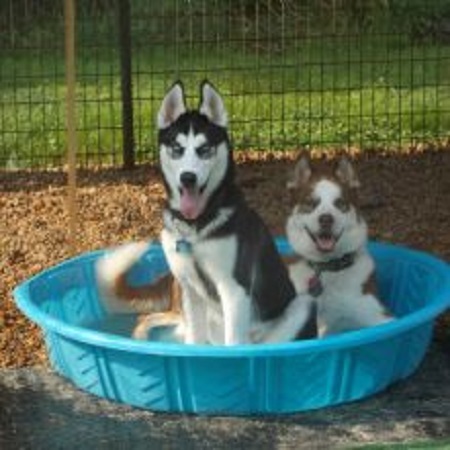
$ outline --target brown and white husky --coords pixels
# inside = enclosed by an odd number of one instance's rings
[[[317,170],[306,155],[302,155],[298,160],[288,184],[292,210],[287,220],[286,228],[287,238],[297,257],[290,266],[290,275],[296,287],[297,292],[308,292],[315,298],[317,307],[317,322],[319,335],[324,336],[384,323],[393,318],[375,295],[374,270],[374,262],[366,247],[368,236],[368,227],[358,206],[357,195],[360,182],[350,161],[345,157],[341,158],[335,167],[322,170]]]

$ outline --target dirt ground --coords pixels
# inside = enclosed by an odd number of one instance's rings
[[[19,312],[13,303],[12,288],[28,277],[77,253],[94,250],[133,240],[144,240],[157,237],[161,226],[161,210],[164,192],[158,170],[150,166],[142,166],[131,172],[114,169],[79,171],[78,178],[77,203],[78,207],[77,244],[75,252],[70,249],[67,198],[66,175],[60,172],[18,173],[4,172],[0,174],[0,368],[48,364],[40,331]],[[369,224],[371,238],[387,242],[402,244],[430,252],[450,262],[450,151],[441,150],[391,155],[368,153],[353,156],[362,183],[361,200],[364,214]],[[250,203],[263,217],[275,234],[283,234],[285,219],[289,210],[285,190],[286,179],[293,162],[292,155],[283,156],[270,154],[262,158],[239,158],[238,181]],[[450,339],[450,318],[446,315],[439,320],[435,340]]]

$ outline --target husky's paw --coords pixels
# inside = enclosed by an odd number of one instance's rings
[[[139,340],[147,340],[154,329],[161,327],[174,327],[173,333],[175,340],[182,342],[184,333],[183,326],[183,321],[181,315],[170,311],[145,314],[140,316],[135,327],[132,332],[132,337]]]
[[[262,342],[267,343],[289,342],[297,339],[300,335],[305,334],[305,331],[311,327],[311,322],[315,320],[315,305],[313,301],[308,295],[298,294],[296,298],[291,301],[281,316],[273,321],[273,326],[264,337]]]

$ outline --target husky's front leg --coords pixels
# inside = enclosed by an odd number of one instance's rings
[[[203,344],[207,343],[207,326],[206,309],[203,301],[192,288],[188,285],[183,285],[182,304],[183,313],[185,321],[184,334],[184,342],[187,344]]]
[[[221,283],[217,286],[223,310],[224,322],[224,344],[229,346],[234,345],[245,344],[250,342],[250,325],[252,310],[251,301],[243,288],[234,281],[228,280],[229,282]]]

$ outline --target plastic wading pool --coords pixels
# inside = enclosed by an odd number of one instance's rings
[[[150,410],[230,415],[288,413],[319,408],[360,399],[380,391],[392,383],[412,374],[423,359],[432,336],[434,320],[450,306],[450,267],[444,262],[427,254],[391,245],[370,242],[369,249],[376,261],[380,295],[399,319],[384,325],[346,333],[327,338],[270,345],[245,345],[232,347],[182,344],[168,341],[137,341],[128,337],[134,318],[129,316],[108,316],[102,306],[95,280],[94,264],[104,251],[84,254],[47,270],[24,282],[15,289],[14,295],[20,309],[43,329],[50,359],[54,368],[82,389],[96,395]],[[131,272],[131,282],[138,284],[167,269],[161,246],[154,244]],[[279,237],[277,244],[281,253],[290,253],[289,245]]]

